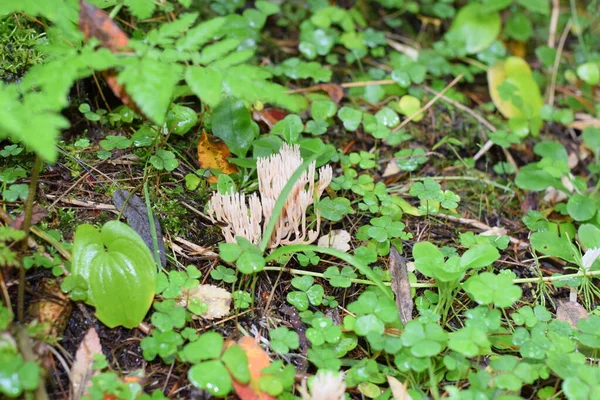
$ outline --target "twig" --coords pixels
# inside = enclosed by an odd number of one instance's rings
[[[454,86],[463,78],[464,74],[461,73],[452,81],[440,92],[436,95],[426,104],[406,119],[400,124],[395,128],[393,130],[394,132],[400,130],[415,118],[428,109],[439,99],[450,89]]]
[[[561,35],[558,46],[552,70],[551,84],[549,90],[547,105],[548,104],[552,106],[554,103],[556,86],[556,82],[559,64],[563,49],[569,32],[571,28],[572,22],[570,18]]]
[[[446,219],[450,221],[457,222],[465,225],[469,225],[482,230],[486,231],[492,229],[490,226],[478,220],[460,217],[457,217],[445,214],[437,214],[434,216],[440,217]],[[509,236],[509,241],[520,248],[528,248],[530,244],[519,239]]]
[[[60,199],[60,196],[52,195],[46,195],[46,198],[53,200],[54,199],[59,199],[61,203],[68,204],[76,206],[89,208],[97,210],[109,211],[113,212],[117,214],[119,210],[113,205],[109,204],[103,204],[85,200],[69,199]]]
[[[17,302],[18,321],[24,321],[24,305],[25,279],[26,271],[23,262],[24,256],[29,247],[29,236],[34,202],[37,190],[37,185],[42,164],[42,160],[37,154],[32,168],[32,172],[28,196],[25,203],[24,218],[22,229],[24,232],[24,237],[21,243],[21,253],[20,258],[21,264],[19,270],[18,303]]]
[[[552,0],[552,10],[550,22],[549,32],[547,45],[551,48],[555,47],[556,36],[556,32],[560,10],[560,0]]]

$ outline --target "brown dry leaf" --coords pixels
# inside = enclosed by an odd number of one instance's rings
[[[343,252],[347,252],[350,248],[350,244],[351,236],[347,231],[340,229],[337,230],[333,230],[327,234],[322,236],[318,241],[317,246],[322,247],[331,248],[339,250]]]
[[[263,122],[267,125],[269,129],[272,129],[275,124],[286,117],[287,113],[282,110],[274,108],[267,108],[260,110],[253,110],[253,120]]]
[[[117,80],[117,72],[114,70],[109,70],[101,72],[107,84],[111,89],[116,97],[120,99],[122,103],[138,114],[140,115],[144,115],[140,108],[137,105],[128,93],[123,85],[119,84]]]
[[[394,377],[387,375],[387,378],[392,394],[394,400],[412,400],[411,396],[409,395],[406,383],[402,383]]]
[[[79,29],[84,35],[86,39],[93,37],[99,40],[102,46],[114,52],[119,52],[124,50],[128,45],[129,38],[104,11],[84,1],[80,0]]]
[[[71,384],[75,400],[81,399],[86,394],[91,384],[91,378],[99,372],[97,371],[92,371],[92,367],[95,354],[102,354],[102,348],[99,337],[95,329],[91,327],[84,337],[76,353],[74,363],[71,372]]]
[[[576,329],[576,326],[579,321],[588,317],[588,313],[586,309],[577,302],[563,301],[559,303],[557,309],[556,316],[558,320],[568,322],[572,328]]]
[[[37,319],[43,327],[43,333],[49,338],[53,338],[57,339],[62,336],[69,320],[72,308],[72,304],[68,295],[61,290],[56,280],[45,280],[39,287],[36,292],[37,296],[30,303],[28,310],[33,319]]]
[[[321,84],[320,83],[319,88],[327,93],[331,99],[333,101],[337,104],[340,104],[339,103],[344,96],[344,92],[342,87],[340,85],[336,84],[329,83],[327,84]]]
[[[600,119],[594,117],[588,114],[584,113],[575,113],[575,121],[571,123],[566,125],[567,127],[582,130],[590,126],[600,128]]]
[[[391,176],[396,175],[402,172],[398,165],[397,160],[398,159],[392,159],[387,165],[384,171],[383,170],[382,178],[386,178]]]
[[[246,354],[248,359],[248,365],[251,377],[249,384],[243,384],[233,379],[232,380],[233,386],[237,395],[243,400],[274,400],[275,398],[261,391],[259,386],[259,382],[262,370],[270,365],[270,361],[267,354],[259,345],[253,337],[249,336],[244,336],[236,343],[242,348]],[[226,344],[231,345],[235,343],[231,341]]]
[[[405,259],[399,255],[398,251],[392,246],[390,250],[389,263],[389,268],[392,281],[392,289],[396,297],[396,303],[399,311],[400,319],[404,325],[405,324],[412,319],[412,313],[414,305],[411,295],[411,290],[408,275],[407,264]]]
[[[202,168],[208,168],[217,169],[226,174],[231,174],[237,172],[237,167],[229,162],[228,159],[231,155],[231,154],[226,144],[214,136],[210,135],[203,131],[198,144],[198,159]],[[218,178],[217,176],[212,176],[207,178],[208,183],[213,183],[217,182]]]
[[[42,220],[47,213],[47,210],[43,208],[36,203],[33,207],[32,213],[31,222],[30,221],[31,226],[35,225]],[[22,226],[24,222],[25,214],[23,211],[10,225],[13,228],[18,230],[22,229]]]
[[[226,290],[213,285],[204,284],[192,289],[183,289],[183,295],[176,304],[186,308],[194,299],[198,299],[199,301],[208,305],[208,310],[200,316],[205,319],[210,320],[226,316],[229,312],[232,299],[231,293]]]

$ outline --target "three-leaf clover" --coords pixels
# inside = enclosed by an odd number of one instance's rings
[[[465,290],[474,300],[480,304],[493,304],[498,307],[509,307],[521,297],[522,293],[521,288],[512,282],[514,274],[501,273],[497,275],[489,272],[483,272],[468,279],[463,285]]]
[[[150,163],[158,170],[172,171],[180,164],[176,158],[174,153],[170,151],[159,149],[157,153],[150,158]]]
[[[309,305],[317,306],[320,305],[323,297],[324,291],[323,286],[314,283],[314,278],[311,276],[303,276],[301,277],[296,277],[292,279],[291,283],[293,287],[299,290],[290,292],[287,294],[286,298],[289,303],[293,305],[300,311],[304,311],[308,309]]]

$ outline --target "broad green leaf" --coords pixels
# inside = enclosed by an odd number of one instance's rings
[[[195,386],[206,391],[214,396],[220,397],[224,397],[233,389],[232,385],[231,378],[227,369],[220,360],[213,360],[197,364],[191,367],[188,372],[188,380]]]
[[[585,221],[591,219],[596,213],[596,202],[592,198],[588,197],[578,194],[573,194],[567,203],[567,210],[570,216],[576,221]]]
[[[480,304],[494,304],[495,306],[504,308],[509,307],[521,297],[522,292],[520,287],[512,283],[512,278],[510,274],[501,273],[497,275],[488,272],[484,272],[468,279],[463,285],[466,292],[476,301]]]
[[[280,135],[287,143],[292,144],[297,142],[303,129],[303,126],[301,118],[298,115],[293,114],[285,116],[285,118],[277,122],[272,128],[271,133],[272,134]]]
[[[411,116],[418,111],[421,107],[421,101],[417,98],[413,96],[408,95],[404,95],[400,100],[398,105],[401,113],[407,117]],[[416,122],[420,121],[423,117],[423,113],[421,113],[414,118],[413,117],[413,121]]]
[[[565,236],[559,236],[556,232],[547,231],[545,232],[536,232],[531,235],[531,243],[535,250],[543,254],[551,256],[558,257],[570,262],[575,263],[575,257],[576,257],[574,248],[571,242]]]
[[[239,345],[232,345],[226,349],[221,358],[226,367],[228,368],[235,380],[241,383],[248,383],[250,380],[250,372],[248,362],[248,358],[244,350]]]
[[[178,65],[162,63],[158,61],[148,58],[136,60],[131,64],[126,66],[124,70],[119,74],[118,79],[119,83],[123,84],[135,102],[148,118],[152,119],[156,124],[163,125],[169,107],[175,86],[181,77],[181,69]]]
[[[597,85],[600,81],[600,67],[597,62],[587,62],[578,66],[577,73],[578,77],[588,84],[591,85]]]
[[[417,242],[413,248],[413,256],[415,260],[415,268],[423,274],[429,277],[436,277],[436,270],[443,268],[444,261],[444,257],[440,250],[432,243],[423,241],[425,242]]]
[[[461,8],[455,17],[447,35],[451,35],[454,39],[464,43],[464,49],[466,53],[471,54],[482,51],[489,47],[497,37],[500,32],[501,26],[501,19],[498,12],[484,12],[482,3],[473,2]]]
[[[600,229],[594,225],[590,224],[582,224],[578,230],[578,238],[580,243],[588,249],[596,248],[600,248]]]
[[[473,268],[478,269],[490,265],[501,257],[496,247],[490,244],[480,244],[466,251],[462,256],[460,262],[464,269]]]
[[[487,78],[491,98],[498,109],[506,118],[519,117],[531,118],[538,117],[540,110],[543,105],[543,101],[539,87],[533,77],[531,69],[527,63],[522,59],[518,57],[509,57],[504,61],[500,61],[488,69]],[[510,88],[510,91],[506,92],[506,88]]]
[[[188,67],[185,74],[185,80],[192,90],[203,102],[212,107],[216,106],[221,101],[222,93],[222,77],[221,72],[210,67],[205,68],[192,66],[194,67]]]
[[[343,123],[345,129],[349,131],[353,131],[357,130],[359,126],[362,119],[362,111],[357,109],[345,106],[338,111],[337,115]]]
[[[196,363],[206,360],[220,358],[224,342],[223,337],[218,333],[213,331],[202,334],[196,341],[188,343],[181,352],[181,355],[185,362]]]
[[[553,186],[560,185],[560,180],[554,177],[548,172],[542,169],[540,169],[535,165],[527,165],[521,169],[515,178],[515,183],[518,188],[534,191],[540,191]]]
[[[244,102],[231,97],[227,97],[214,109],[212,121],[213,134],[224,141],[231,152],[239,157],[244,157],[255,139],[258,135],[258,127],[252,119],[249,111]]]
[[[186,133],[196,125],[198,119],[196,111],[188,107],[183,106],[175,104],[173,104],[167,115],[166,120],[167,127],[169,131],[175,134],[182,135]]]
[[[156,284],[156,265],[149,249],[140,236],[127,225],[118,221],[109,221],[99,230],[90,224],[83,224],[78,227],[75,234],[73,252],[72,273],[83,277],[88,284],[89,290],[87,302],[95,307],[97,318],[110,328],[121,325],[127,328],[137,327],[143,320],[153,301]]]

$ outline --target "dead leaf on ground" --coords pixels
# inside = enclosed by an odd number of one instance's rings
[[[205,319],[210,320],[223,317],[229,314],[232,298],[231,294],[226,290],[213,285],[204,284],[189,290],[183,289],[183,295],[177,304],[183,307],[187,307],[195,298],[202,303],[207,304],[208,310],[200,316]]]
[[[198,152],[198,159],[202,168],[208,168],[217,169],[226,174],[231,174],[237,172],[237,167],[229,162],[228,159],[231,155],[230,151],[225,143],[221,141],[216,137],[203,132],[200,138],[197,150]],[[208,183],[213,183],[217,182],[218,178],[217,176],[212,176],[207,178]]]
[[[327,234],[319,238],[317,245],[321,247],[331,248],[346,252],[350,250],[350,244],[351,237],[348,231],[340,229],[336,230],[333,230]]]
[[[74,363],[71,372],[71,383],[75,400],[81,399],[86,394],[91,384],[91,378],[99,372],[92,369],[95,354],[102,354],[102,348],[99,337],[95,329],[91,327],[84,337],[76,353]]]
[[[37,224],[44,218],[48,211],[37,204],[36,203],[33,207],[30,225],[32,226]],[[10,225],[13,229],[21,230],[24,222],[25,214],[23,211]]]
[[[341,101],[344,96],[344,92],[342,87],[341,86],[337,84],[328,83],[326,84],[321,84],[319,85],[320,89],[324,91],[328,94],[332,101],[334,101],[337,105]]]
[[[387,378],[392,394],[394,400],[412,400],[411,396],[408,393],[408,389],[406,383],[402,384],[399,380],[392,376],[387,375]]]
[[[400,256],[397,250],[391,246],[389,260],[389,268],[392,281],[392,289],[396,297],[396,302],[402,323],[405,324],[412,319],[412,313],[414,305],[411,295],[411,291],[407,267],[406,259]]]
[[[253,110],[252,116],[255,121],[259,122],[263,122],[267,125],[269,129],[272,129],[275,124],[286,117],[287,113],[282,110],[274,108],[265,108],[261,110]]]
[[[583,306],[576,302],[566,301],[560,301],[557,309],[556,316],[558,320],[568,322],[572,328],[576,329],[576,326],[579,321],[588,317],[588,312]]]
[[[490,229],[485,231],[480,234],[482,236],[500,236],[507,235],[507,231],[506,228],[495,226],[497,227],[493,227]]]
[[[43,327],[43,333],[49,338],[57,339],[61,337],[68,323],[72,308],[72,304],[68,295],[61,290],[58,284],[55,280],[45,280],[39,287],[36,292],[37,296],[31,301],[28,310],[32,318],[37,320]]]
[[[396,175],[402,172],[398,165],[397,160],[398,159],[392,159],[387,165],[384,171],[383,170],[382,178],[385,178]]]
[[[243,384],[233,379],[233,386],[237,395],[243,400],[274,400],[275,398],[261,391],[259,384],[262,370],[270,365],[270,361],[268,355],[260,346],[252,336],[243,336],[237,343],[244,351],[246,353],[248,360],[248,367],[250,371],[251,378],[249,384]],[[229,346],[236,343],[230,340],[226,345]]]
[[[567,127],[576,129],[581,130],[585,129],[587,127],[593,127],[600,128],[600,119],[594,117],[588,114],[584,113],[575,113],[575,121],[566,125]]]

